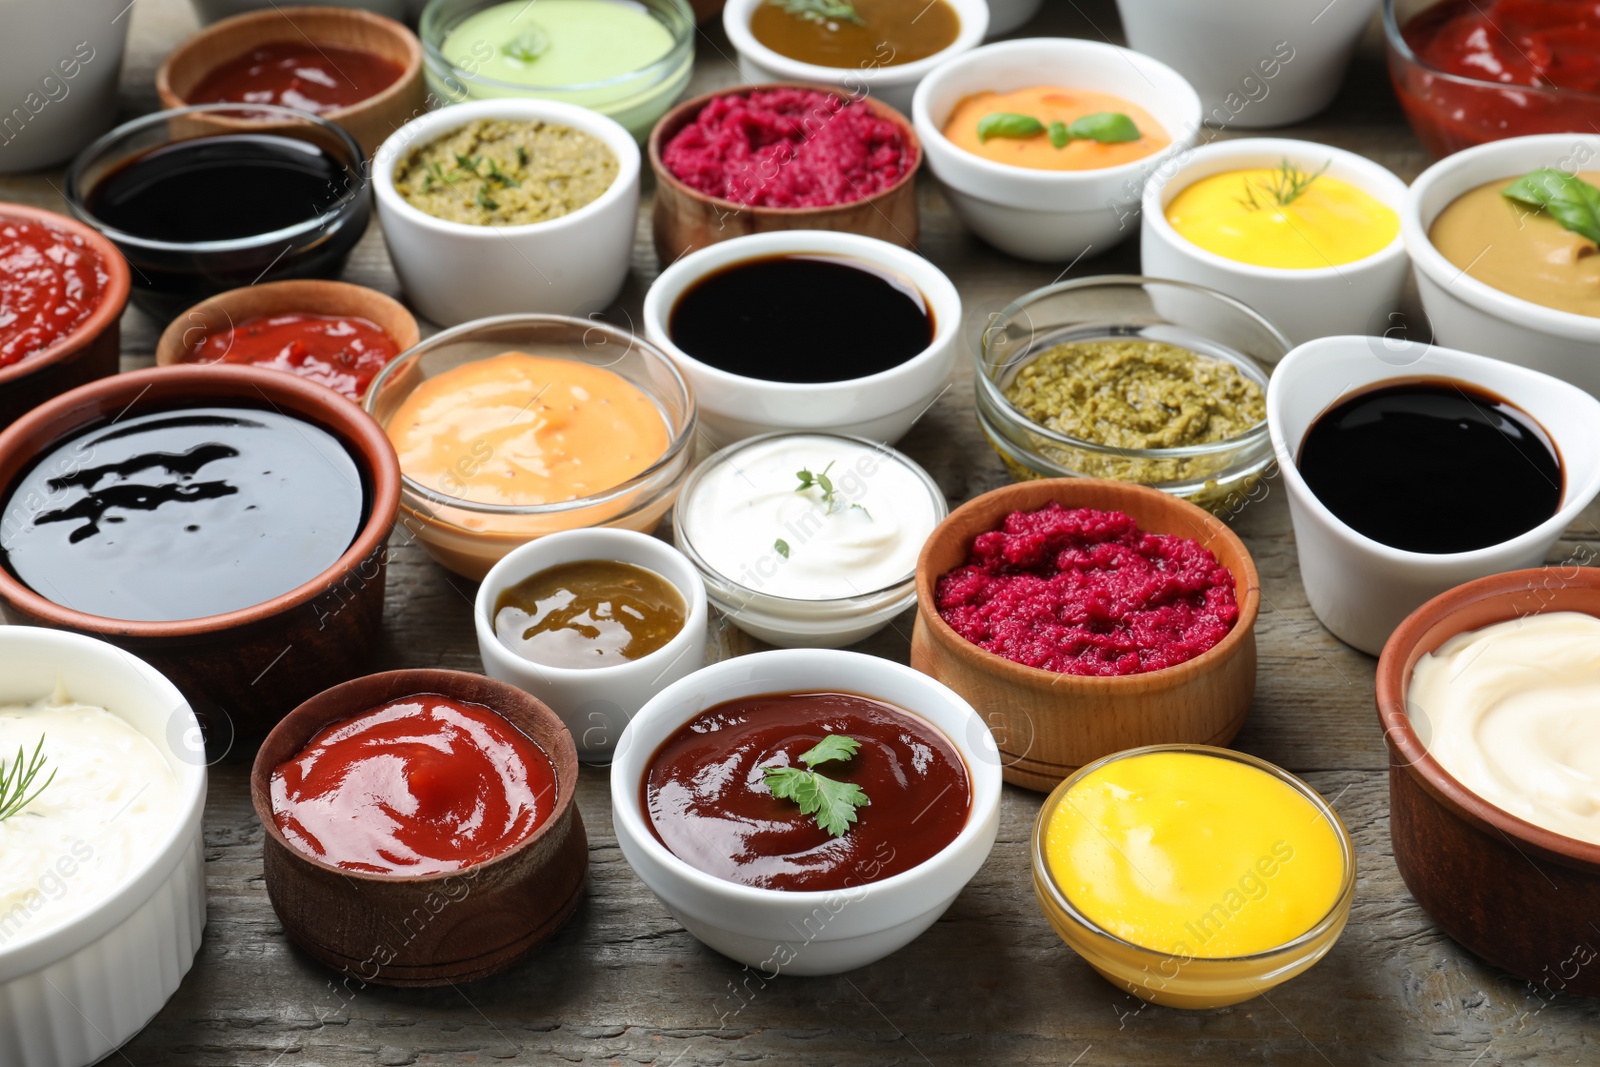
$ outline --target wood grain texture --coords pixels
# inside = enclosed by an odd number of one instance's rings
[[[612,835],[606,770],[582,768],[578,799],[590,836],[589,892],[572,922],[534,957],[489,982],[430,990],[386,990],[343,983],[286,942],[262,886],[262,832],[250,808],[248,751],[232,751],[213,768],[205,840],[211,918],[199,959],[175,999],[109,1063],[284,1067],[432,1064],[865,1064],[1298,1065],[1592,1064],[1600,1061],[1600,1003],[1549,994],[1477,961],[1439,931],[1404,889],[1389,851],[1387,758],[1373,703],[1373,659],[1344,646],[1320,627],[1305,603],[1282,486],[1273,478],[1232,524],[1252,551],[1262,582],[1258,685],[1249,718],[1234,745],[1299,772],[1332,802],[1355,838],[1360,872],[1351,925],[1325,961],[1264,999],[1201,1014],[1144,1006],[1102,981],[1051,934],[1028,885],[1028,840],[1039,796],[1007,786],[999,841],[989,861],[945,916],[912,946],[872,967],[838,978],[764,980],[711,953],[683,932],[625,865]],[[385,623],[371,669],[420,666],[480,670],[470,619],[472,584],[447,574],[399,536],[390,557]],[[1009,300],[1058,278],[1138,270],[1136,240],[1068,269],[1021,263],[994,252],[960,229],[933,181],[921,181],[922,251],[956,280],[966,304],[966,345]],[[1324,115],[1280,133],[1361,151],[1411,181],[1427,163],[1391,97],[1375,20],[1340,97]],[[957,503],[1009,480],[976,428],[967,367],[902,443]],[[184,0],[139,0],[123,75],[124,118],[153,109],[155,66],[197,23]],[[1122,39],[1111,0],[1052,0],[1026,33]],[[648,208],[641,215],[632,276],[609,320],[636,323],[644,289],[660,268],[650,243]],[[703,25],[692,94],[736,82],[730,48],[717,25]],[[376,226],[354,251],[345,279],[399,295]],[[0,198],[59,208],[59,173],[0,178]],[[132,309],[124,316],[124,368],[148,364],[161,324]],[[1552,552],[1551,560],[1592,560],[1600,547],[1593,508]],[[905,662],[913,617],[910,611],[859,648]],[[722,655],[752,650],[756,643],[725,624],[714,637]],[[1397,327],[1428,337],[1412,296]]]

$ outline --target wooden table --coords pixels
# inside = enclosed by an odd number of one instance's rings
[[[1321,627],[1305,603],[1283,490],[1276,482],[1234,522],[1258,563],[1263,586],[1257,699],[1237,746],[1302,774],[1334,804],[1356,840],[1360,871],[1351,923],[1337,947],[1309,973],[1256,1000],[1221,1011],[1187,1012],[1148,1006],[1104,982],[1054,936],[1035,904],[1029,878],[1028,839],[1041,797],[1007,786],[999,839],[988,862],[940,921],[904,951],[844,977],[765,981],[703,947],[671,918],[625,864],[611,830],[607,770],[584,768],[579,797],[592,848],[589,891],[573,922],[547,946],[509,973],[474,985],[416,992],[336,987],[331,974],[289,946],[268,903],[261,875],[262,834],[248,802],[246,745],[213,765],[204,833],[210,916],[203,948],[179,992],[150,1025],[107,1063],[317,1066],[504,1063],[711,1064],[1176,1064],[1592,1064],[1600,1062],[1600,1004],[1548,994],[1479,962],[1439,932],[1404,889],[1389,852],[1386,757],[1373,705],[1373,660],[1344,646]],[[472,585],[447,574],[411,545],[397,545],[389,570],[386,626],[371,668],[434,667],[480,670],[470,619]],[[966,301],[966,349],[991,314],[1022,293],[1065,276],[1138,272],[1137,239],[1068,271],[1006,259],[961,230],[931,178],[920,184],[924,253],[952,276]],[[1355,149],[1411,180],[1427,163],[1391,96],[1375,19],[1340,97],[1321,117],[1281,133]],[[964,364],[954,384],[901,444],[958,503],[1007,481],[975,423],[970,369]],[[154,67],[197,24],[185,0],[137,0],[123,75],[123,118],[155,109]],[[1110,0],[1052,0],[1027,32],[1121,41],[1120,25]],[[736,82],[728,41],[715,25],[702,32],[693,93]],[[658,265],[648,240],[648,208],[641,216],[632,276],[611,320],[630,325]],[[397,295],[397,284],[375,225],[356,250],[347,278]],[[0,179],[0,198],[61,209],[59,173]],[[124,318],[125,368],[148,365],[160,324],[131,309]],[[895,660],[907,660],[910,612],[862,647]],[[1596,540],[1592,511],[1552,552],[1555,561]],[[725,625],[716,638],[725,656],[757,645]]]

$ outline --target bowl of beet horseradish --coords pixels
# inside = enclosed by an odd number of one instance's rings
[[[827,975],[863,967],[908,945],[937,920],[986,860],[997,834],[1001,781],[997,750],[989,729],[969,704],[944,686],[902,665],[859,653],[820,649],[790,649],[747,655],[706,667],[664,689],[632,719],[617,746],[611,777],[614,826],[622,852],[634,870],[685,928],[710,948],[765,974]],[[725,774],[706,775],[707,766],[725,767]]]
[[[443,670],[403,670],[362,677],[326,690],[297,707],[266,737],[251,773],[252,802],[264,830],[264,873],[270,900],[290,940],[319,961],[367,983],[402,986],[441,985],[480,978],[508,968],[554,934],[574,913],[585,884],[589,845],[576,803],[577,755],[571,735],[547,705],[513,686],[476,674]]]

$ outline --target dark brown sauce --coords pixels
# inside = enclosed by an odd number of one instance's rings
[[[646,568],[606,559],[567,563],[543,570],[502,591],[496,601],[492,623],[499,639],[508,649],[535,663],[564,668],[594,668],[624,663],[643,657],[664,647],[683,629],[687,613],[684,598],[669,581]]]
[[[826,67],[867,69],[900,65],[924,59],[948,48],[959,36],[962,20],[952,5],[942,0],[852,0],[859,21],[823,18],[809,12],[791,12],[778,0],[764,0],[750,15],[750,32],[759,42],[779,54],[798,61]]]

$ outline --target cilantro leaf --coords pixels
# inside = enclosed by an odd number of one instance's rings
[[[833,837],[843,837],[857,818],[857,808],[871,805],[865,791],[856,784],[837,781],[812,770],[795,767],[767,767],[763,769],[764,780],[774,797],[795,801],[803,814],[814,816],[818,826]],[[848,761],[856,754],[861,742],[847,736],[831,734],[798,758],[809,767],[833,760]]]
[[[860,746],[860,741],[845,735],[839,735],[829,733],[818,744],[808,751],[800,755],[799,759],[811,768],[825,762],[835,760],[847,761],[855,755]]]

